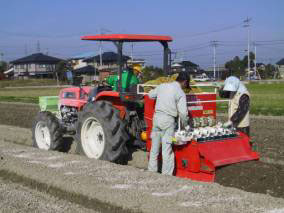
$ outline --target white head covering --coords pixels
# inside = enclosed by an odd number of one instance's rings
[[[243,83],[239,80],[240,79],[234,76],[231,76],[227,78],[224,83],[224,89],[222,90],[234,92],[238,92],[242,94],[248,92],[246,88]]]

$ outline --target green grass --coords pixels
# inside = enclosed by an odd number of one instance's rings
[[[0,88],[9,87],[16,87],[33,86],[44,86],[53,85],[57,85],[57,81],[53,79],[29,79],[25,80],[1,80],[0,83]],[[64,85],[64,82],[60,83],[62,84],[63,83]]]
[[[38,103],[38,97],[43,96],[54,96],[58,95],[61,88],[26,88],[16,89],[8,88],[10,89],[4,88],[2,89],[0,89],[0,101],[15,102],[34,103]]]
[[[246,85],[251,95],[251,103],[250,110],[251,114],[258,115],[262,115],[283,116],[284,114],[284,84],[274,83],[276,84],[255,84],[254,83]],[[218,103],[217,106],[219,112],[227,112],[227,105],[223,103]]]
[[[251,94],[251,109],[250,107],[251,114],[259,115],[263,115],[284,116],[284,83],[279,84],[275,83],[276,84],[250,84],[246,85]],[[58,95],[61,88],[37,88],[33,89],[29,88],[14,89],[10,88],[9,89],[5,88],[0,89],[0,101],[22,102],[27,103],[38,103],[38,96],[54,96]],[[221,104],[218,103],[217,107],[219,112],[226,112],[227,110],[226,104],[223,103]]]
[[[0,96],[0,101],[7,102],[15,102],[30,103],[38,103],[38,97],[23,97],[7,96]]]
[[[250,90],[251,96],[251,110],[252,114],[255,114],[260,115],[258,114],[267,115],[284,115],[284,85],[283,83],[279,84],[275,83],[277,84],[249,84],[248,87],[249,92]]]

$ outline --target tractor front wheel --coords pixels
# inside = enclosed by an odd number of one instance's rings
[[[58,119],[52,113],[47,111],[43,111],[38,113],[33,124],[32,131],[32,138],[33,146],[44,150],[55,150],[59,151],[61,149],[63,141],[62,142],[63,133],[63,129],[62,129]]]
[[[85,155],[90,158],[99,159],[122,164],[126,162],[128,154],[128,150],[126,144],[129,139],[129,137],[126,131],[126,126],[119,116],[119,111],[113,107],[111,103],[104,101],[97,101],[99,102],[89,103],[85,106],[83,110],[79,115],[76,134],[76,138],[78,142],[77,147],[77,153]]]

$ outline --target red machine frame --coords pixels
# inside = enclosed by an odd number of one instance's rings
[[[259,159],[259,153],[251,151],[250,138],[246,135],[238,131],[238,136],[233,138],[229,138],[211,141],[199,142],[193,140],[184,145],[174,145],[173,150],[175,154],[175,168],[174,175],[185,178],[189,178],[193,180],[208,182],[213,182],[215,179],[216,168],[220,166],[246,161]],[[216,118],[216,93],[201,93],[199,94],[191,94],[187,95],[189,117],[193,117],[212,116]],[[151,146],[151,141],[150,134],[152,130],[152,122],[155,106],[155,100],[150,99],[146,94],[144,98],[145,102],[145,108],[144,115],[147,126],[147,141],[146,143],[147,151],[150,152]]]
[[[259,154],[252,151],[249,142],[249,137],[241,133],[239,133],[238,137],[234,138],[204,142],[191,141],[187,144],[182,146],[174,146],[173,150],[174,150],[176,158],[176,165],[175,176],[184,177],[200,181],[205,181],[209,182],[214,181],[216,168],[223,165],[249,160],[254,160],[259,159]],[[122,48],[124,42],[151,42],[156,41],[161,43],[164,49],[163,65],[165,73],[169,75],[170,65],[170,49],[167,43],[172,41],[171,36],[143,35],[131,34],[112,34],[108,35],[84,36],[80,38],[83,40],[112,41],[117,48],[119,69],[118,70],[119,77],[118,92],[103,91],[96,98],[96,100],[110,100],[115,107],[119,109],[121,118],[123,118],[125,111],[124,101],[128,99],[130,101],[132,93],[123,93],[121,89],[122,70],[123,66],[122,57]],[[189,102],[195,102],[189,104],[189,117],[211,116],[216,117],[216,94],[208,93],[201,93],[187,96]],[[155,101],[150,99],[146,94],[143,99],[145,99],[144,116],[147,126],[147,134],[148,138],[146,143],[147,151],[149,152],[151,148],[151,140],[150,135],[152,128],[152,122],[155,105]]]

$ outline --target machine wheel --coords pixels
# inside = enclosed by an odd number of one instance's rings
[[[33,141],[32,145],[40,149],[47,150],[60,150],[62,146],[63,141],[62,140],[63,133],[63,129],[62,129],[58,119],[52,113],[47,111],[43,111],[38,113],[33,124],[32,131],[32,141]]]
[[[129,139],[129,137],[126,131],[126,126],[124,122],[120,119],[119,115],[119,111],[113,107],[111,103],[104,101],[96,101],[98,102],[89,103],[84,107],[83,111],[79,114],[79,118],[78,120],[76,138],[78,142],[77,147],[77,153],[86,155],[87,157],[92,158],[99,159],[122,164],[126,161],[128,154],[128,150],[126,144]]]

